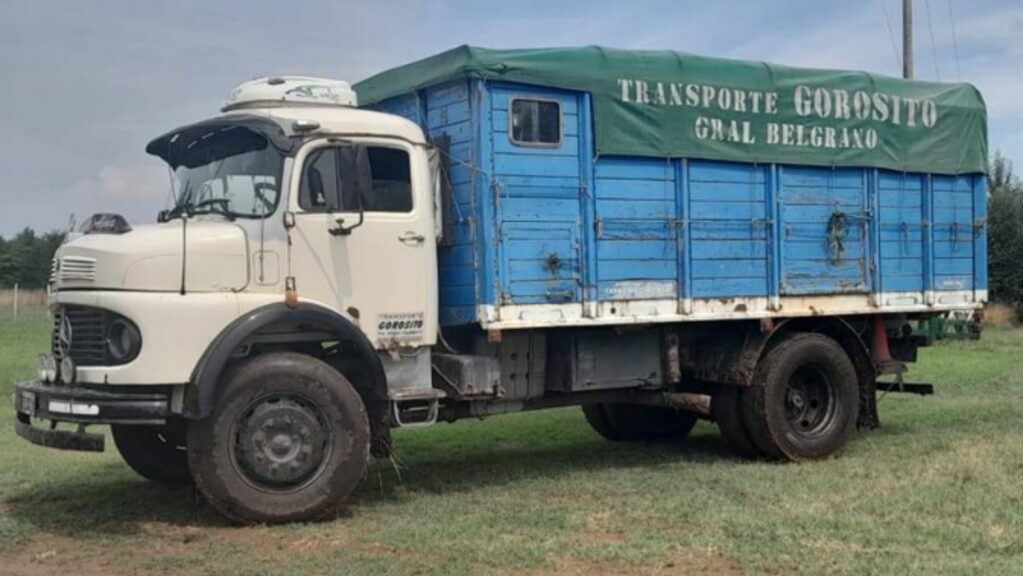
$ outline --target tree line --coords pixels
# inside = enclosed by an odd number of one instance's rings
[[[1023,306],[1023,182],[1014,174],[1012,163],[997,152],[990,165],[988,173],[988,190],[989,194],[988,217],[989,294],[992,301]],[[48,282],[53,254],[64,238],[64,232],[58,230],[39,235],[29,227],[9,239],[0,236],[0,288],[9,288],[17,284],[23,288],[44,288]]]
[[[30,228],[26,228],[9,239],[0,236],[0,288],[10,288],[16,284],[25,289],[44,288],[49,279],[53,254],[64,239],[65,234],[62,230],[39,234]]]
[[[1015,305],[1018,314],[1023,311],[1023,240],[1023,184],[1013,171],[1012,164],[997,152],[988,170],[988,251],[989,295],[992,301]]]

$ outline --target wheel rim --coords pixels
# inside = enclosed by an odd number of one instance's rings
[[[817,437],[827,433],[836,421],[837,409],[836,393],[834,385],[823,371],[813,366],[805,366],[796,370],[790,378],[785,388],[785,412],[786,420],[793,432],[800,437],[809,438]]]
[[[331,436],[324,413],[312,403],[296,396],[268,396],[253,402],[247,410],[243,411],[234,426],[232,460],[244,479],[256,488],[267,491],[284,492],[301,489],[317,478],[327,463],[331,450]]]

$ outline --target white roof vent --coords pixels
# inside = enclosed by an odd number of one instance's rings
[[[349,83],[344,81],[302,76],[278,76],[257,78],[241,84],[232,91],[221,108],[222,112],[246,108],[277,106],[284,106],[295,104],[344,106],[357,107],[357,96]]]

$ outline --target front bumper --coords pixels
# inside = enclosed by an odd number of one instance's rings
[[[104,435],[85,432],[86,426],[93,424],[163,425],[170,415],[170,391],[162,387],[148,387],[143,391],[131,390],[123,386],[92,387],[60,385],[33,381],[15,383],[14,398],[16,414],[16,433],[33,444],[60,449],[99,452],[104,450]],[[50,421],[46,426],[33,426],[33,419]],[[60,423],[75,424],[75,429],[57,429]]]

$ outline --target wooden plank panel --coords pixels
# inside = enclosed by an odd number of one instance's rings
[[[767,268],[765,259],[740,259],[730,260],[712,258],[708,259],[692,259],[692,278],[697,279],[730,278],[761,278],[766,281]]]
[[[500,175],[512,174],[517,175],[527,175],[549,177],[579,177],[579,162],[576,155],[568,156],[561,155],[555,156],[520,155],[504,153],[494,153],[493,158],[495,174]]]
[[[630,200],[658,200],[671,199],[674,203],[675,193],[675,182],[668,180],[651,180],[598,178],[595,183],[595,197],[599,200],[611,199]]]
[[[693,298],[763,296],[767,294],[767,278],[718,278],[708,279],[698,278],[692,280]]]

